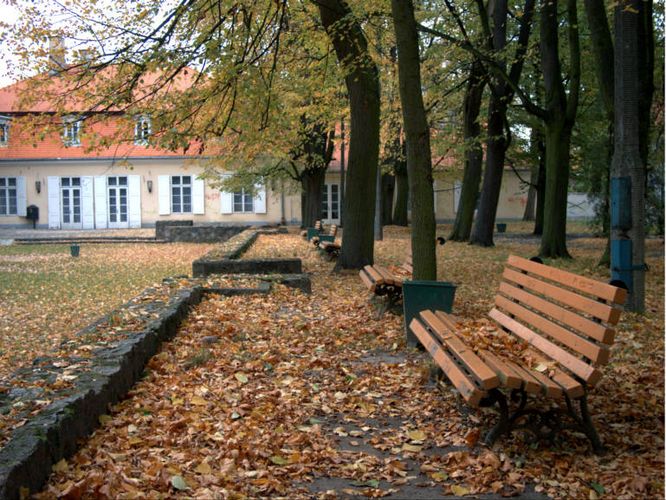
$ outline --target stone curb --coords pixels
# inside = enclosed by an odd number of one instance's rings
[[[77,441],[91,433],[99,424],[99,416],[107,412],[108,405],[120,400],[140,377],[148,360],[156,353],[161,342],[172,338],[191,307],[200,302],[203,294],[201,287],[195,287],[180,292],[177,300],[171,304],[141,332],[99,352],[90,370],[81,374],[71,395],[52,403],[22,427],[15,430],[10,440],[0,451],[0,499],[18,499],[28,491],[34,492],[39,490],[50,475],[53,465],[63,458],[70,456],[77,450]]]

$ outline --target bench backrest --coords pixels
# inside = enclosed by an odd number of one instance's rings
[[[337,230],[338,228],[336,224],[332,224],[330,228],[329,235],[335,237],[337,234]]]
[[[322,229],[322,225],[321,220],[317,220],[314,225],[314,227],[317,231],[321,231]]]
[[[589,386],[594,386],[602,376],[596,365],[608,364],[610,348],[614,341],[614,327],[617,323],[627,295],[626,290],[549,266],[515,256],[509,256],[495,302],[495,308],[488,314],[506,330],[523,340],[549,358],[555,361]]]

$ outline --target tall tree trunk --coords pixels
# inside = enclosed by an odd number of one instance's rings
[[[470,238],[470,243],[481,246],[494,246],[493,233],[500,193],[503,173],[506,148],[506,138],[504,132],[504,123],[506,115],[505,95],[491,92],[487,130],[488,139],[486,145],[486,165],[483,177],[481,194],[475,223]]]
[[[393,211],[393,224],[400,226],[408,226],[408,176],[405,159],[399,159],[400,165],[395,167],[394,166],[395,178],[395,190],[396,192],[395,203]]]
[[[374,228],[374,240],[379,241],[383,240],[382,205],[382,175],[381,170],[379,167],[377,170],[375,186],[375,196],[376,194],[375,203]]]
[[[303,196],[303,203],[302,207],[303,223],[305,227],[313,227],[316,220],[320,220],[322,215],[323,195],[323,187],[325,182],[326,168],[315,168],[313,169],[306,169],[301,176],[301,181]]]
[[[375,192],[374,188],[378,166],[379,148],[380,86],[377,66],[370,56],[367,40],[359,23],[354,17],[348,4],[343,0],[317,0],[322,23],[332,43],[343,71],[350,102],[351,130],[345,196],[343,207],[343,222],[345,233],[337,266],[346,269],[358,269],[373,263],[374,251],[373,226],[375,206]]]
[[[539,142],[541,131],[536,127],[532,127],[530,133],[530,156],[532,160],[530,171],[530,176],[526,203],[522,221],[534,221],[536,216],[535,212],[536,208],[537,191],[539,174],[539,164],[541,157],[539,146]]]
[[[412,216],[412,234],[413,278],[417,280],[435,280],[437,276],[436,268],[435,237],[436,226],[434,208],[434,199],[430,141],[430,132],[423,102],[420,68],[419,41],[414,14],[414,8],[411,0],[392,0],[391,4],[398,52],[399,83],[407,150],[407,164],[409,180]]]
[[[580,54],[576,0],[567,0],[567,21],[569,56],[569,93],[567,97],[564,87],[559,56],[558,13],[557,0],[543,0],[541,15],[541,37],[540,46],[542,71],[544,78],[546,114],[545,123],[546,167],[546,187],[544,211],[544,222],[540,250],[540,256],[551,258],[570,258],[566,244],[566,219],[568,186],[570,166],[570,142],[577,109],[580,80]]]
[[[482,173],[483,151],[480,141],[481,128],[479,122],[479,115],[486,79],[485,70],[479,62],[475,61],[472,66],[467,84],[464,101],[463,120],[463,131],[465,143],[465,164],[461,191],[455,221],[449,239],[456,241],[468,241],[471,232]]]
[[[395,182],[395,176],[390,174],[382,174],[382,225],[390,225],[393,223],[392,219]]]
[[[645,300],[645,271],[644,267],[645,223],[645,171],[640,152],[640,134],[639,125],[641,85],[639,81],[641,59],[639,37],[641,31],[642,13],[645,8],[641,0],[625,0],[618,3],[615,8],[615,143],[612,167],[612,207],[611,214],[612,248],[620,251],[611,251],[611,267],[613,279],[622,281],[629,288],[629,296],[626,307],[635,312],[643,312]],[[627,195],[628,199],[621,195],[624,191]]]
[[[533,234],[540,236],[543,234],[544,210],[545,204],[546,182],[546,163],[545,144],[543,138],[543,134],[540,134],[538,145],[540,153],[539,157],[538,172],[536,207],[535,222]]]
[[[507,142],[505,131],[507,105],[511,102],[521,76],[524,63],[524,58],[530,34],[535,0],[526,0],[522,16],[519,21],[520,27],[515,55],[508,76],[508,81],[504,78],[494,74],[490,81],[491,92],[487,130],[486,163],[476,220],[470,238],[470,243],[482,246],[492,246],[495,221],[501,188]],[[493,3],[492,19],[493,23],[491,42],[492,50],[500,56],[499,66],[503,69],[507,65],[504,63],[507,38],[506,25],[509,11],[507,0],[498,0]],[[480,10],[479,15],[485,15]]]

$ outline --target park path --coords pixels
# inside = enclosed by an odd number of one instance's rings
[[[304,256],[306,270],[312,273],[313,295],[278,286],[269,297],[211,297],[195,308],[181,328],[179,335],[151,360],[143,380],[131,392],[129,398],[113,408],[102,427],[72,459],[58,465],[43,496],[62,493],[93,492],[111,497],[180,495],[197,498],[251,498],[262,496],[297,498],[329,498],[358,496],[398,498],[442,498],[472,494],[486,499],[521,494],[527,498],[541,498],[545,495],[570,498],[593,497],[596,483],[647,492],[659,457],[643,455],[630,466],[623,463],[629,449],[603,460],[590,454],[586,441],[567,434],[563,443],[553,448],[533,448],[518,438],[505,441],[493,451],[478,445],[480,424],[488,425],[488,412],[468,412],[449,388],[433,384],[424,354],[404,349],[402,317],[389,314],[378,320],[356,273],[331,274],[332,265],[307,248],[301,239],[279,248],[254,249],[255,255]],[[621,447],[620,436],[605,436]]]

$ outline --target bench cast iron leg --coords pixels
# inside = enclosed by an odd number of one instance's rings
[[[509,410],[506,398],[499,390],[494,389],[489,392],[489,404],[491,405],[496,402],[498,404],[499,420],[495,426],[488,432],[484,439],[484,444],[490,447],[496,440],[499,437],[503,434],[509,432]]]
[[[579,400],[581,419],[580,424],[583,431],[590,441],[595,454],[600,455],[604,454],[606,450],[605,449],[595,428],[590,415],[587,403],[587,396],[586,394]]]

